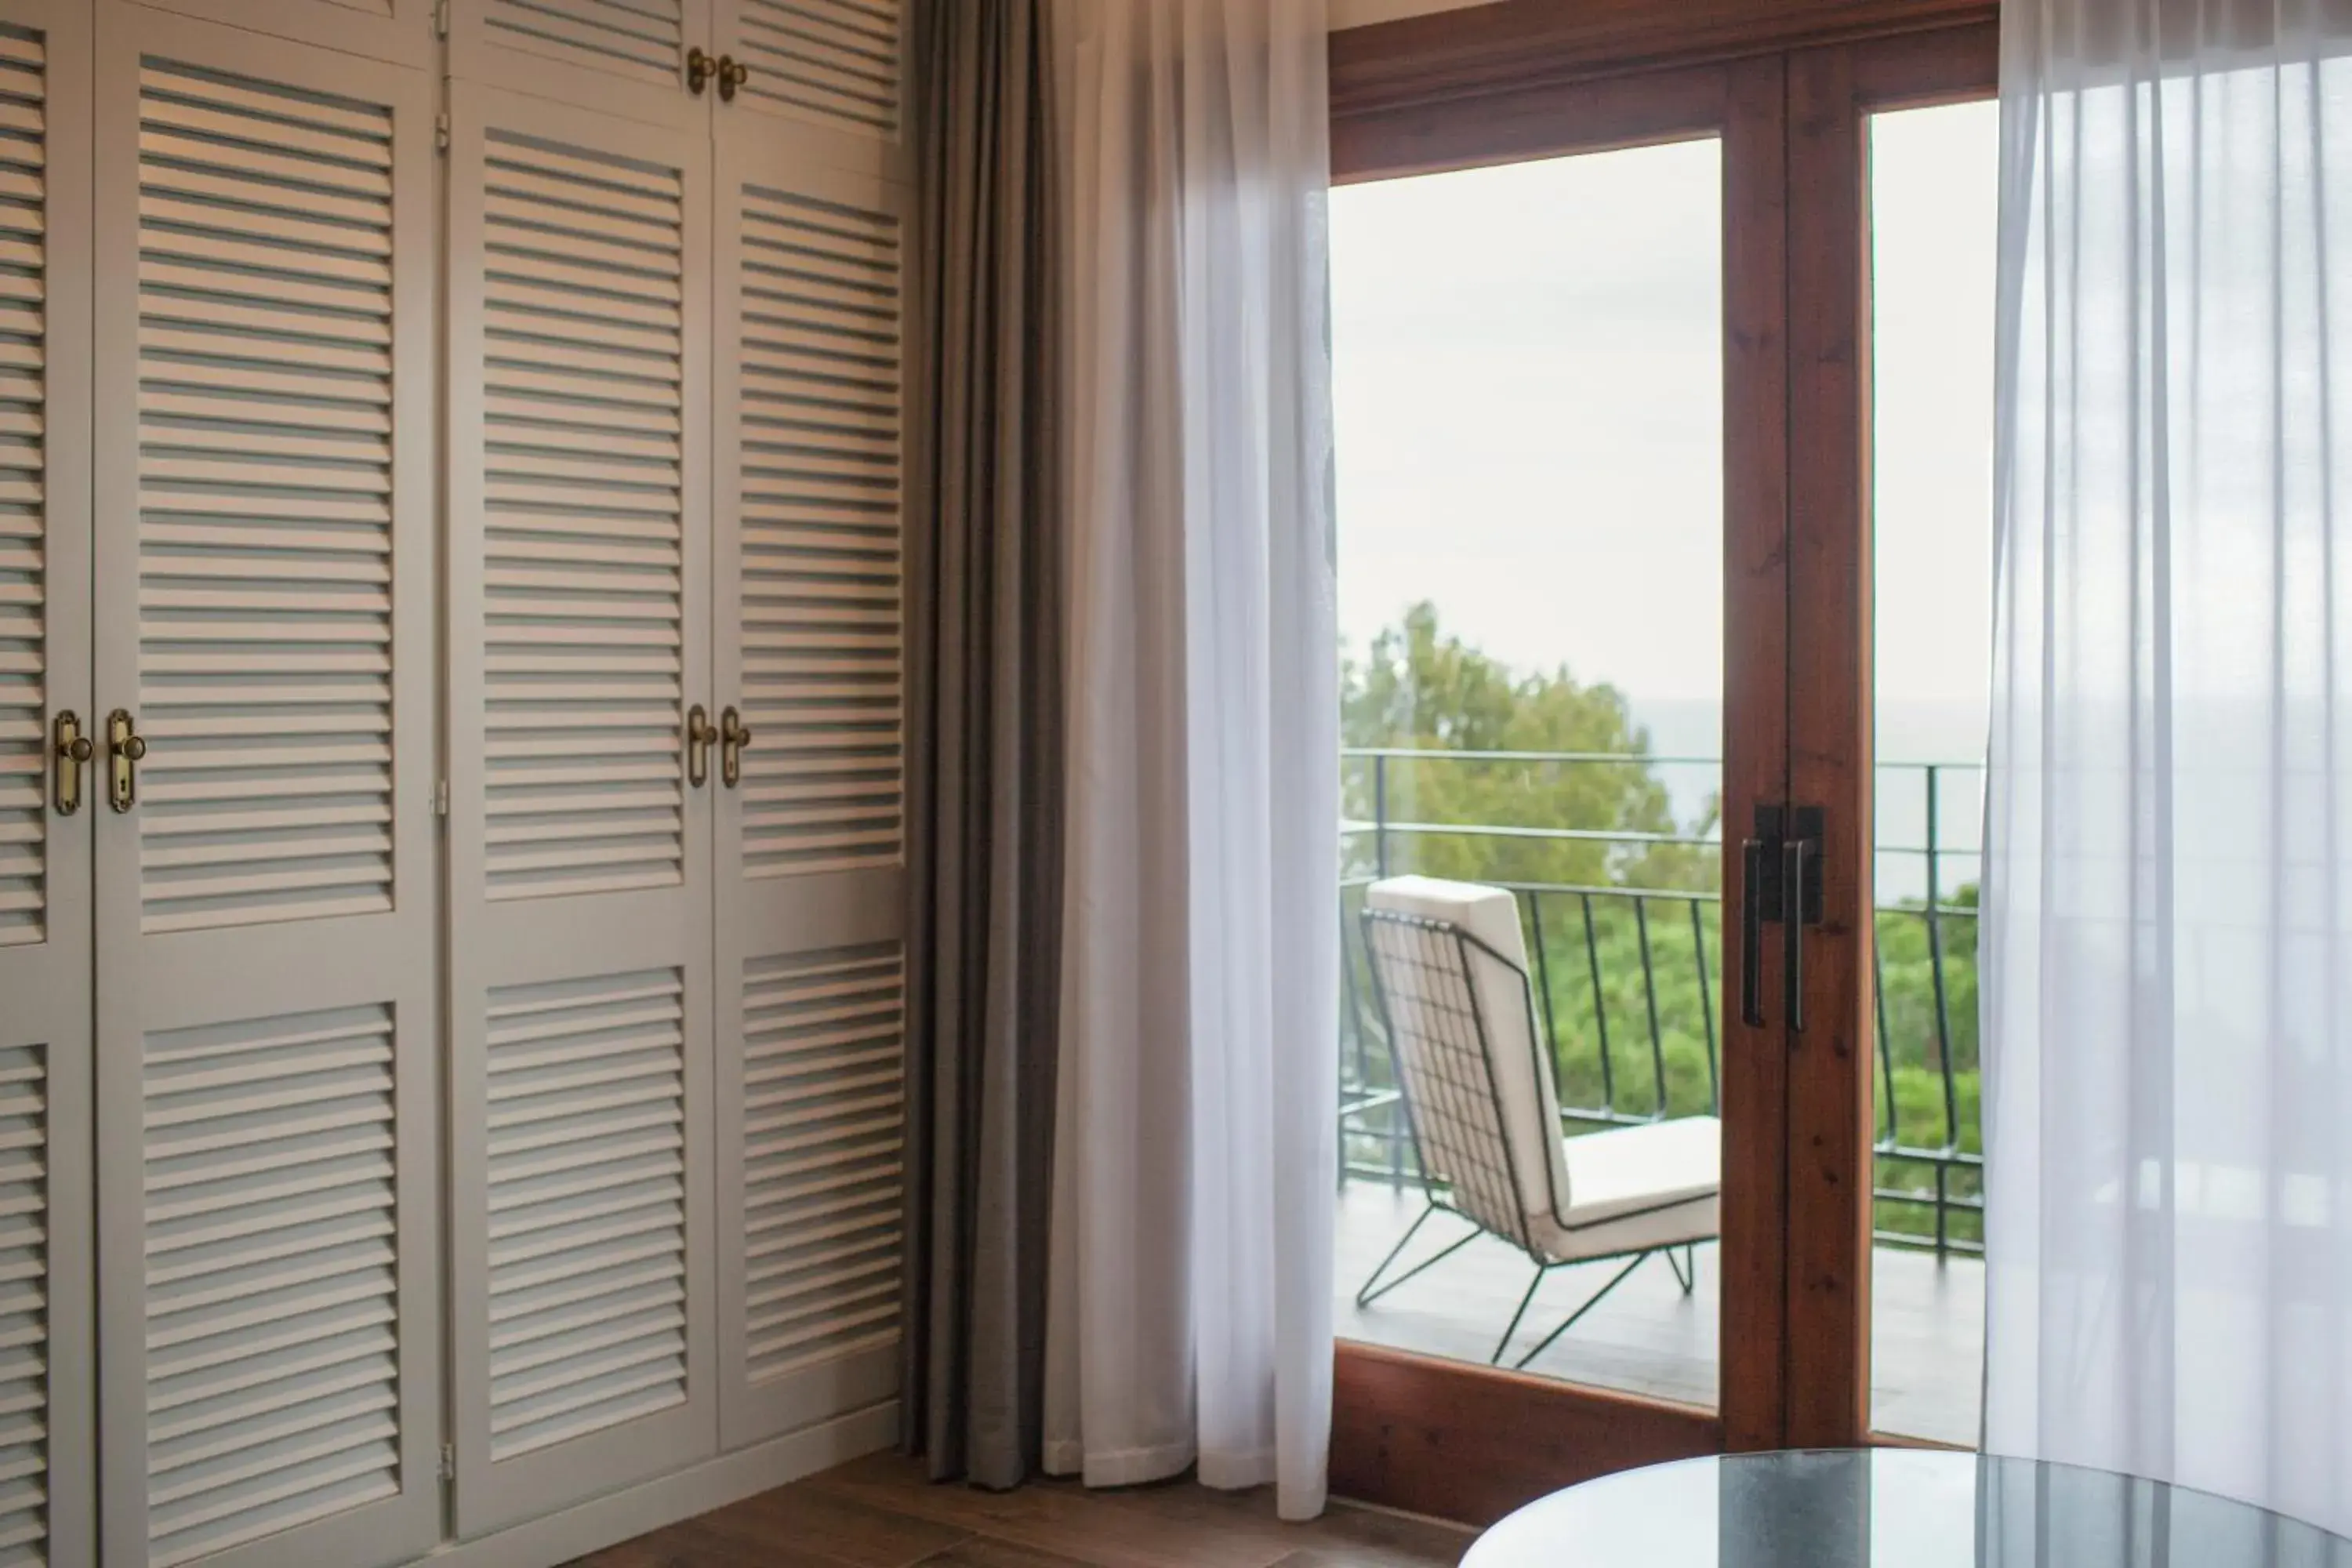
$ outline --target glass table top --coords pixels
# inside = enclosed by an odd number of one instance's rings
[[[1462,1568],[2352,1568],[2352,1543],[2311,1526],[2208,1494],[2092,1470],[1962,1453],[1883,1449],[1712,1457],[1615,1474],[1556,1493],[1519,1510],[1480,1537]]]

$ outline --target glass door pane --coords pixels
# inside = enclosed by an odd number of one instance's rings
[[[1346,186],[1331,199],[1341,625],[1346,642],[1342,1159],[1337,1304],[1340,1336],[1708,1407],[1718,1394],[1717,1212],[1723,1040],[1725,508],[1724,152],[1708,138]],[[1408,873],[1487,890],[1398,886]]]
[[[1869,118],[1871,490],[1874,600],[1874,705],[1875,1115],[1877,1135],[1871,1415],[1874,1430],[1973,1447],[1978,1439],[1983,1342],[1982,1196],[1977,1016],[1977,901],[1990,676],[1997,105],[1985,101],[1880,113]]]

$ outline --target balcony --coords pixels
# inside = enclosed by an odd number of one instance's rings
[[[1381,876],[1423,869],[1508,887],[1519,902],[1538,1028],[1550,1043],[1567,1132],[1715,1112],[1719,1108],[1719,845],[1710,802],[1695,831],[1664,833],[1537,821],[1450,821],[1466,798],[1512,799],[1508,780],[1557,781],[1581,770],[1639,769],[1647,776],[1711,776],[1712,760],[1608,753],[1356,750],[1346,752],[1343,840],[1340,1194],[1336,1289],[1340,1335],[1434,1354],[1483,1362],[1528,1283],[1528,1261],[1504,1242],[1486,1237],[1363,1310],[1354,1292],[1423,1206],[1357,918],[1363,889]],[[1975,872],[1981,768],[1970,763],[1881,765],[1876,929],[1876,1105],[1874,1424],[1882,1431],[1965,1445],[1976,1442],[1982,1342],[1982,1154],[1977,1110]],[[1663,1261],[1647,1264],[1528,1366],[1528,1372],[1691,1404],[1715,1403],[1717,1346],[1712,1248],[1700,1248],[1698,1289],[1686,1296]],[[1554,1322],[1603,1279],[1586,1268],[1556,1274],[1538,1295],[1528,1323]],[[1507,782],[1479,795],[1431,784],[1455,769]],[[1588,875],[1560,881],[1508,873],[1566,864]],[[1530,784],[1523,798],[1558,804],[1559,794]]]

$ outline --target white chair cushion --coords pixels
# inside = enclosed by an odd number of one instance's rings
[[[1715,1117],[1696,1116],[1643,1125],[1618,1128],[1565,1139],[1564,1149],[1573,1202],[1566,1218],[1573,1228],[1690,1199],[1711,1196],[1719,1191],[1721,1124]]]
[[[1558,1262],[1713,1238],[1718,1230],[1722,1126],[1715,1117],[1695,1116],[1661,1122],[1613,1129],[1565,1139],[1564,1149],[1572,1201],[1562,1226],[1556,1222],[1535,1226],[1537,1244]]]
[[[1521,1209],[1528,1222],[1550,1219],[1556,1191],[1564,1203],[1573,1196],[1570,1168],[1560,1143],[1557,1093],[1550,1070],[1538,1071],[1527,978],[1528,963],[1516,897],[1501,888],[1408,875],[1375,882],[1366,891],[1370,908],[1452,923],[1502,956],[1502,964],[1472,949],[1469,957],[1471,984],[1487,1038],[1496,1092],[1502,1101],[1504,1130]],[[1519,1230],[1504,1217],[1473,1213],[1472,1217],[1507,1235]]]

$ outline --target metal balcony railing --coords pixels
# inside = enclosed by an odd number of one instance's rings
[[[1481,874],[1474,879],[1509,889],[1519,900],[1539,1025],[1552,1047],[1566,1130],[1633,1123],[1719,1110],[1719,840],[1714,833],[1638,832],[1528,823],[1468,823],[1414,819],[1411,771],[1429,766],[1544,771],[1580,768],[1716,769],[1715,759],[1592,753],[1357,749],[1344,752],[1349,817],[1343,825],[1340,1179],[1415,1180],[1358,918],[1363,889],[1379,877],[1422,868],[1462,875],[1463,864],[1546,845],[1580,847],[1583,864],[1601,863],[1600,879],[1549,880]],[[1878,1134],[1874,1185],[1878,1240],[1948,1255],[1981,1253],[1983,1210],[1975,1016],[1975,841],[1948,842],[1948,820],[1977,820],[1982,766],[1972,763],[1889,763],[1878,767],[1879,823],[1900,842],[1881,842],[1874,963]],[[1643,856],[1673,847],[1710,851],[1682,863],[1688,887],[1640,886]]]

